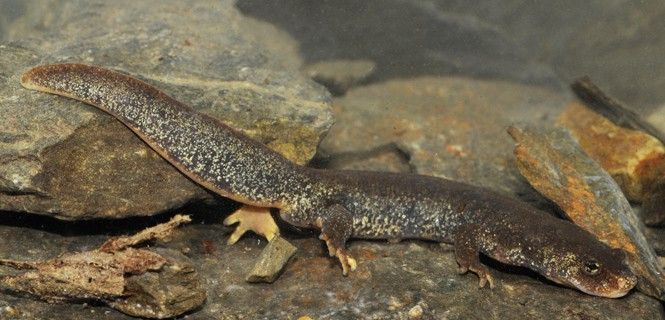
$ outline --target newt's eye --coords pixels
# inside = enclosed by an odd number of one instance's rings
[[[589,260],[584,263],[583,271],[589,275],[593,275],[597,274],[600,270],[600,265],[597,261],[593,260]]]

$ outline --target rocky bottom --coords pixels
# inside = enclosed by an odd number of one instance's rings
[[[271,284],[252,284],[245,281],[267,242],[255,236],[246,236],[233,246],[226,246],[226,239],[232,229],[221,225],[221,217],[194,214],[195,222],[177,229],[171,242],[156,244],[182,252],[193,261],[207,293],[207,301],[203,306],[183,317],[187,319],[296,319],[305,316],[315,319],[476,319],[484,318],[569,319],[657,319],[663,316],[660,302],[635,292],[619,300],[595,297],[549,283],[527,271],[507,269],[492,263],[497,280],[496,289],[478,288],[478,279],[473,274],[459,275],[451,246],[419,241],[405,241],[394,245],[379,241],[350,241],[350,252],[359,260],[358,269],[347,277],[342,276],[338,261],[327,256],[324,245],[314,234],[288,232],[283,236],[299,249],[279,279]],[[66,251],[82,251],[94,248],[106,240],[108,236],[76,234],[77,230],[91,230],[95,224],[99,232],[117,234],[137,231],[148,225],[166,221],[170,216],[164,215],[149,219],[134,219],[130,221],[70,223],[41,218],[0,226],[0,235],[4,240],[0,248],[10,258],[45,259]],[[3,291],[0,295],[0,319],[51,319],[53,314],[63,315],[61,319],[134,319],[117,311],[90,301],[51,304]]]

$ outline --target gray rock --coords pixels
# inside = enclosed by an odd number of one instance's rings
[[[582,75],[590,75],[601,88],[606,88],[610,94],[627,103],[629,107],[642,112],[649,112],[665,101],[665,94],[662,89],[665,81],[661,76],[665,71],[665,66],[661,53],[665,48],[665,37],[661,31],[664,27],[665,3],[657,0],[608,2],[603,0],[579,1],[570,0],[547,2],[523,0],[495,1],[476,1],[472,7],[465,0],[430,0],[431,5],[439,12],[465,15],[479,20],[500,30],[537,60],[547,63],[567,83]]]
[[[487,187],[507,193],[522,195],[533,194],[531,189],[521,177],[514,164],[512,153],[513,143],[505,131],[506,126],[516,122],[551,122],[567,102],[568,98],[543,88],[498,81],[487,81],[464,78],[446,78],[424,77],[410,80],[395,80],[352,89],[346,95],[335,100],[333,106],[337,121],[321,144],[322,151],[332,156],[333,167],[344,169],[358,168],[353,161],[336,161],[334,155],[340,154],[344,158],[350,158],[351,154],[368,155],[372,149],[393,143],[397,146],[392,153],[403,152],[401,159],[406,159],[416,173],[445,177]],[[392,165],[382,167],[396,168],[395,157],[388,157]],[[368,157],[360,157],[363,161],[367,162]]]
[[[284,28],[302,43],[302,56],[309,62],[331,59],[370,59],[377,62],[376,80],[412,76],[461,74],[506,79],[557,86],[561,83],[565,84],[582,75],[588,74],[603,88],[636,110],[648,112],[665,102],[665,80],[661,75],[665,73],[665,64],[661,58],[665,45],[665,37],[661,31],[664,27],[665,3],[657,0],[608,2],[603,0],[581,1],[569,0],[549,2],[525,0],[494,1],[490,0],[474,1],[473,6],[464,0],[446,0],[324,1],[306,5],[299,1],[270,1],[251,0],[238,2],[240,9],[247,14],[269,21]]]
[[[178,1],[143,2],[123,1],[34,1],[23,2],[25,14],[9,25],[5,38],[20,42],[27,50],[5,44],[0,52],[0,82],[0,115],[7,120],[0,133],[0,209],[53,215],[65,219],[80,219],[148,215],[181,206],[189,201],[209,197],[208,193],[184,177],[149,149],[121,124],[106,115],[80,103],[57,97],[21,89],[17,81],[24,70],[39,63],[71,61],[96,64],[117,69],[139,77],[200,111],[213,116],[259,140],[298,163],[305,163],[313,156],[317,143],[332,121],[329,109],[329,94],[321,87],[297,73],[298,61],[270,58],[285,48],[258,45],[254,33],[272,30],[255,21],[247,21],[231,6],[232,2],[204,1],[191,4]],[[242,28],[248,25],[259,26],[258,30]]]
[[[110,306],[132,316],[157,319],[171,318],[200,307],[206,299],[206,293],[201,280],[192,262],[183,254],[171,249],[157,248],[156,252],[169,262],[158,272],[149,272],[128,277],[126,286],[127,298],[107,302]]]
[[[482,77],[507,79],[531,83],[538,83],[559,86],[559,81],[550,68],[536,60],[531,52],[527,51],[506,32],[472,15],[464,15],[438,11],[432,1],[411,0],[325,1],[311,3],[283,0],[279,1],[243,0],[236,4],[243,13],[272,23],[286,30],[301,43],[300,52],[307,64],[328,60],[343,59],[375,61],[377,67],[372,79],[376,81],[426,75],[449,75],[461,74]]]
[[[329,60],[307,65],[303,70],[305,74],[314,80],[324,85],[335,95],[342,95],[350,88],[360,83],[368,78],[374,72],[376,65],[373,61],[365,60]]]
[[[272,283],[277,279],[286,266],[291,257],[296,253],[297,249],[286,240],[278,235],[264,248],[255,265],[251,272],[246,277],[245,281],[252,283],[263,282]]]
[[[349,250],[359,260],[358,269],[344,277],[337,261],[329,257],[325,248],[315,236],[304,237],[285,234],[285,238],[299,249],[277,282],[270,284],[251,284],[244,281],[247,270],[251,269],[267,242],[249,236],[232,246],[226,246],[224,235],[230,230],[218,224],[193,224],[179,228],[167,245],[170,249],[185,251],[200,275],[207,292],[208,299],[204,305],[188,316],[193,319],[294,319],[307,315],[314,319],[408,319],[410,311],[418,305],[423,311],[423,317],[457,319],[512,319],[517,317],[528,319],[568,319],[582,316],[591,319],[659,319],[664,315],[659,301],[634,292],[622,299],[609,299],[590,296],[574,290],[547,283],[532,275],[493,269],[498,284],[495,289],[478,289],[478,278],[473,275],[458,275],[454,254],[448,247],[417,241],[406,241],[398,244],[364,241],[350,241]],[[0,225],[0,248],[7,258],[42,259],[54,256],[61,252],[95,247],[106,240],[106,236],[71,237],[29,228]],[[56,315],[69,320],[80,320],[93,318],[116,319],[132,319],[109,308],[97,305],[53,304],[0,292],[0,317],[4,317],[9,311],[20,314],[17,319],[51,319]],[[212,254],[206,252],[202,240],[208,240],[221,249]],[[51,228],[69,230],[71,222],[51,221]],[[143,229],[135,223],[124,234]]]

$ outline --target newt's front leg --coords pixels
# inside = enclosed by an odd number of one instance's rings
[[[456,232],[454,239],[454,247],[456,259],[460,267],[459,271],[461,275],[470,271],[476,274],[479,278],[479,285],[482,289],[488,282],[491,289],[495,286],[493,277],[490,270],[485,266],[481,264],[479,257],[480,251],[480,243],[482,240],[482,235],[480,235],[478,226],[474,224],[470,224],[459,228]]]
[[[245,232],[250,231],[263,236],[269,241],[275,238],[279,233],[279,229],[271,215],[270,208],[258,207],[248,205],[244,205],[230,215],[223,221],[224,225],[231,225],[237,223],[239,224],[226,242],[230,245],[236,243]]]
[[[342,265],[343,275],[348,275],[348,270],[355,271],[357,264],[356,260],[347,252],[345,245],[352,233],[352,214],[341,205],[336,204],[329,207],[316,221],[317,226],[321,229],[320,239],[326,242],[330,256],[336,256]]]
[[[348,275],[348,271],[354,271],[357,266],[357,262],[348,252],[345,247],[346,242],[352,234],[352,213],[339,204],[334,204],[323,208],[315,214],[314,218],[307,214],[300,212],[288,210],[281,211],[281,217],[290,224],[301,226],[313,226],[321,229],[320,239],[325,241],[330,255],[338,258],[342,267],[343,275]]]

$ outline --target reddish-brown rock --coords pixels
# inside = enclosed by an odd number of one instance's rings
[[[609,120],[587,108],[579,102],[572,102],[560,115],[557,122],[568,129],[578,142],[584,151],[601,165],[603,169],[609,173],[619,185],[630,201],[642,201],[647,193],[659,179],[665,175],[665,147],[660,141],[644,132],[625,128],[616,125]]]

